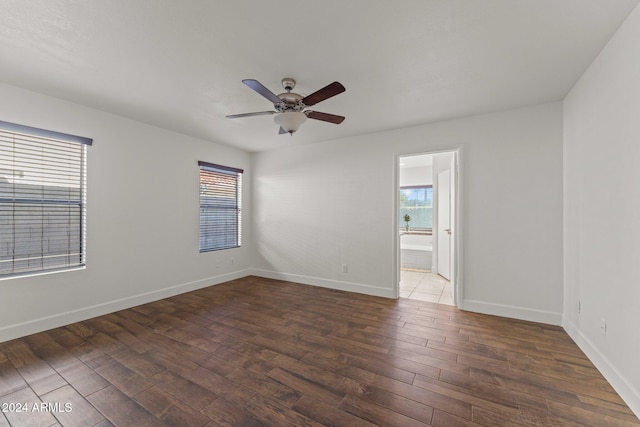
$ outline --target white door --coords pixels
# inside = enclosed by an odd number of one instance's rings
[[[451,194],[450,187],[451,178],[450,169],[437,173],[437,268],[438,274],[450,281],[451,261]]]

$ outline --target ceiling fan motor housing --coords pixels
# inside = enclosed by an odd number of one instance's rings
[[[286,111],[302,111],[306,107],[301,101],[303,97],[296,93],[290,92],[287,92],[276,95],[283,101],[279,104],[274,104],[274,106],[277,110],[281,112]]]
[[[281,81],[283,87],[287,92],[276,95],[283,101],[278,104],[274,104],[274,106],[278,112],[296,111],[297,112],[302,111],[306,107],[301,101],[303,97],[296,93],[290,91],[295,87],[296,83],[295,79],[289,78],[283,78]]]

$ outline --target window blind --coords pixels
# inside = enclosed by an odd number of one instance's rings
[[[431,230],[433,222],[433,189],[431,185],[420,185],[416,186],[404,186],[400,187],[400,203],[399,224],[401,229],[407,226],[414,230]],[[405,215],[409,215],[410,221],[408,225],[404,222]]]
[[[83,266],[86,262],[85,241],[85,220],[86,146],[92,143],[91,139],[0,121],[0,275],[22,274]]]
[[[198,162],[200,171],[200,252],[227,249],[241,246],[241,201],[242,179],[243,170],[204,162]]]

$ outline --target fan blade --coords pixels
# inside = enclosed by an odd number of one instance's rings
[[[253,79],[246,79],[241,81],[243,83],[270,101],[275,104],[281,103],[283,101],[279,97],[272,92],[259,82]]]
[[[284,134],[289,133],[282,127],[280,127],[279,130],[279,134]]]
[[[305,113],[308,118],[319,120],[336,124],[340,124],[345,120],[344,116],[335,115],[321,112],[313,111],[306,111]]]
[[[338,82],[334,82],[321,89],[303,98],[302,101],[306,106],[311,106],[343,92],[346,90],[344,86]]]
[[[240,114],[228,115],[225,117],[231,119],[236,118],[247,117],[265,115],[270,115],[278,113],[274,111],[261,111],[263,112],[244,113]]]

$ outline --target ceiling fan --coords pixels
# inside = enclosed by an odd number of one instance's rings
[[[266,111],[229,115],[225,116],[228,118],[235,118],[265,115],[276,115],[274,121],[280,126],[279,133],[283,134],[287,133],[292,134],[297,131],[303,122],[308,118],[314,119],[336,124],[341,124],[346,117],[337,115],[304,109],[339,94],[345,91],[345,87],[339,82],[334,82],[311,94],[304,97],[292,91],[296,84],[295,80],[291,78],[284,78],[281,82],[286,92],[276,95],[255,79],[246,79],[241,81],[243,83],[273,103],[275,111]]]

